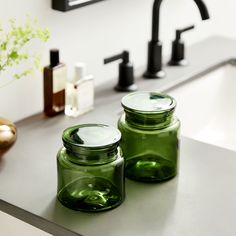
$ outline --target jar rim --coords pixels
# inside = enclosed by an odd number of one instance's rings
[[[137,91],[139,92],[134,92],[127,95],[122,98],[121,103],[121,104],[125,111],[128,111],[142,115],[143,114],[162,115],[160,114],[168,113],[174,110],[176,106],[176,100],[172,97],[169,95],[162,93],[155,92],[149,91]]]
[[[69,127],[63,131],[62,139],[64,144],[67,146],[70,146],[83,149],[96,150],[103,150],[115,146],[113,145],[117,146],[121,138],[121,134],[119,130],[111,126],[103,124],[96,124],[92,123],[90,124],[81,124],[70,127]]]

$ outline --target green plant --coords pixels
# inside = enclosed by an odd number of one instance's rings
[[[40,58],[39,54],[28,48],[30,47],[29,43],[33,40],[37,40],[45,42],[49,39],[49,30],[46,28],[41,28],[38,24],[37,20],[27,16],[26,22],[21,25],[17,24],[15,19],[9,20],[9,25],[8,29],[3,28],[0,24],[0,72],[4,71],[10,67],[17,66],[23,64],[19,71],[13,73],[13,77],[17,79],[31,74],[34,70],[39,68],[40,64]]]

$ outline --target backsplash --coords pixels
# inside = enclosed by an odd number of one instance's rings
[[[151,35],[151,28],[152,8],[153,0],[108,0],[64,13],[52,10],[51,7],[51,1],[47,0],[37,1],[27,0],[19,2],[18,0],[4,1],[0,18],[0,22],[4,23],[7,19],[15,17],[18,20],[23,20],[26,14],[37,17],[40,25],[49,27],[51,33],[51,37],[42,50],[42,66],[49,65],[48,56],[49,48],[59,48],[61,53],[61,61],[67,64],[68,68],[68,76],[72,76],[74,65],[77,61],[82,61],[86,63],[88,68],[88,72],[94,75],[96,86],[107,81],[115,85],[117,81],[118,72],[116,63],[110,66],[105,68],[102,60],[108,55],[113,55],[128,49],[131,53],[131,60],[135,63],[135,70],[146,67],[147,55],[147,43],[150,39]],[[193,9],[195,4],[192,0],[166,0],[162,3],[160,32],[161,38],[163,43],[164,55],[169,55],[171,47],[171,42],[174,38],[176,28],[181,28],[192,24],[196,24],[196,29],[188,33],[183,37],[187,46],[215,34],[236,38],[236,31],[231,31],[230,23],[236,21],[233,10],[236,6],[236,2],[232,0],[227,1],[227,6],[224,6],[224,2],[212,0],[204,0],[208,7],[211,18],[209,22],[201,22],[198,10]],[[26,78],[14,82],[4,87],[0,88],[0,116],[11,120],[16,121],[43,110],[43,85],[42,72],[38,72],[31,78]],[[1,74],[0,85],[9,79],[7,73]]]

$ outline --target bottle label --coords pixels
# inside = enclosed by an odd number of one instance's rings
[[[86,80],[80,83],[77,89],[77,93],[78,109],[80,112],[81,113],[85,112],[92,109],[93,108],[94,98],[94,81],[92,80]]]
[[[53,92],[54,94],[60,91],[65,89],[67,75],[67,71],[65,66],[60,67],[62,68],[57,68],[54,70],[53,71]]]

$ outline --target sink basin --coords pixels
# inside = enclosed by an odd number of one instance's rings
[[[191,78],[185,82],[166,91],[165,92],[174,97],[177,101],[176,115],[180,118],[182,126],[181,129],[181,135],[192,138],[203,142],[208,143],[236,151],[236,92],[236,59],[231,59],[201,73],[198,75]]]

